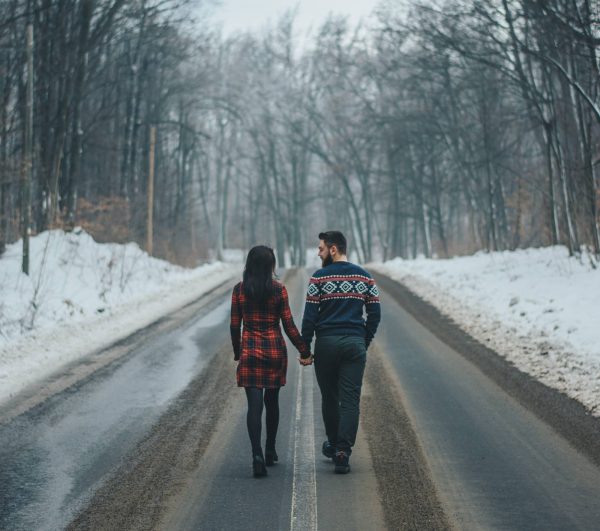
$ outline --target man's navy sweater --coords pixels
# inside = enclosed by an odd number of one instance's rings
[[[316,271],[310,280],[307,292],[305,309],[302,324],[302,337],[309,346],[315,333],[317,337],[336,335],[352,335],[364,337],[368,347],[375,334],[380,320],[380,305],[378,288],[370,274],[362,268],[349,262],[337,261]],[[366,323],[363,317],[363,309],[366,310]]]

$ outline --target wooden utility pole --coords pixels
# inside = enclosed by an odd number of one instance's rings
[[[147,236],[146,249],[149,255],[153,255],[153,212],[154,190],[154,179],[155,157],[156,131],[156,126],[151,126],[150,133],[149,167],[149,171],[147,193]]]
[[[33,162],[32,152],[33,122],[33,26],[31,22],[27,24],[27,71],[26,94],[25,148],[23,155],[23,171],[21,207],[22,211],[22,239],[23,243],[22,264],[22,272],[29,275],[30,263],[30,247],[29,242],[31,218],[31,190]]]

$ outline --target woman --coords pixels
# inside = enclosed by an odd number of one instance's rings
[[[278,397],[280,388],[286,383],[287,359],[286,345],[279,326],[280,319],[287,335],[304,358],[310,358],[310,350],[301,337],[294,323],[289,306],[287,289],[273,278],[276,262],[273,250],[265,246],[257,246],[249,250],[242,281],[234,287],[232,295],[231,318],[230,328],[235,360],[239,361],[237,369],[237,385],[245,388],[248,403],[247,426],[252,448],[254,477],[267,475],[265,465],[273,465],[278,459],[275,446],[279,417]],[[266,440],[264,457],[261,445],[261,424],[263,401],[266,409]],[[242,320],[244,325],[240,343],[240,331]]]

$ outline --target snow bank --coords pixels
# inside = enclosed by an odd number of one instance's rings
[[[384,263],[370,264],[371,268],[402,282],[414,292],[437,307],[473,336],[509,360],[521,370],[530,374],[549,386],[560,390],[583,403],[595,416],[600,416],[600,269],[593,269],[587,256],[582,260],[570,258],[565,247],[557,246],[548,248],[520,250],[512,252],[480,253],[473,256],[441,260],[426,259],[404,260],[397,258]]]
[[[0,260],[0,402],[31,383],[51,373],[64,364],[118,341],[166,314],[192,301],[219,284],[240,273],[240,265],[218,263],[208,264],[189,270],[149,256],[135,244],[98,244],[82,229],[67,233],[58,230],[45,232],[31,239],[31,258],[30,277],[21,273],[22,242],[9,245]]]

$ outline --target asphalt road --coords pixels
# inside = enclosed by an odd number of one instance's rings
[[[600,471],[593,461],[465,357],[466,339],[449,346],[416,319],[399,305],[394,285],[388,283],[382,291],[383,316],[380,331],[369,353],[362,402],[361,424],[349,476],[334,475],[331,463],[319,454],[324,435],[320,413],[320,397],[312,367],[302,368],[296,362],[297,353],[289,343],[288,384],[281,390],[281,417],[277,447],[280,459],[265,478],[252,478],[250,446],[245,424],[245,395],[235,384],[235,365],[229,345],[227,315],[230,286],[138,336],[117,358],[24,413],[0,416],[0,529],[163,529],[167,530],[306,529],[523,529],[597,529],[600,518]],[[285,278],[297,324],[300,320],[307,275],[297,270]]]

